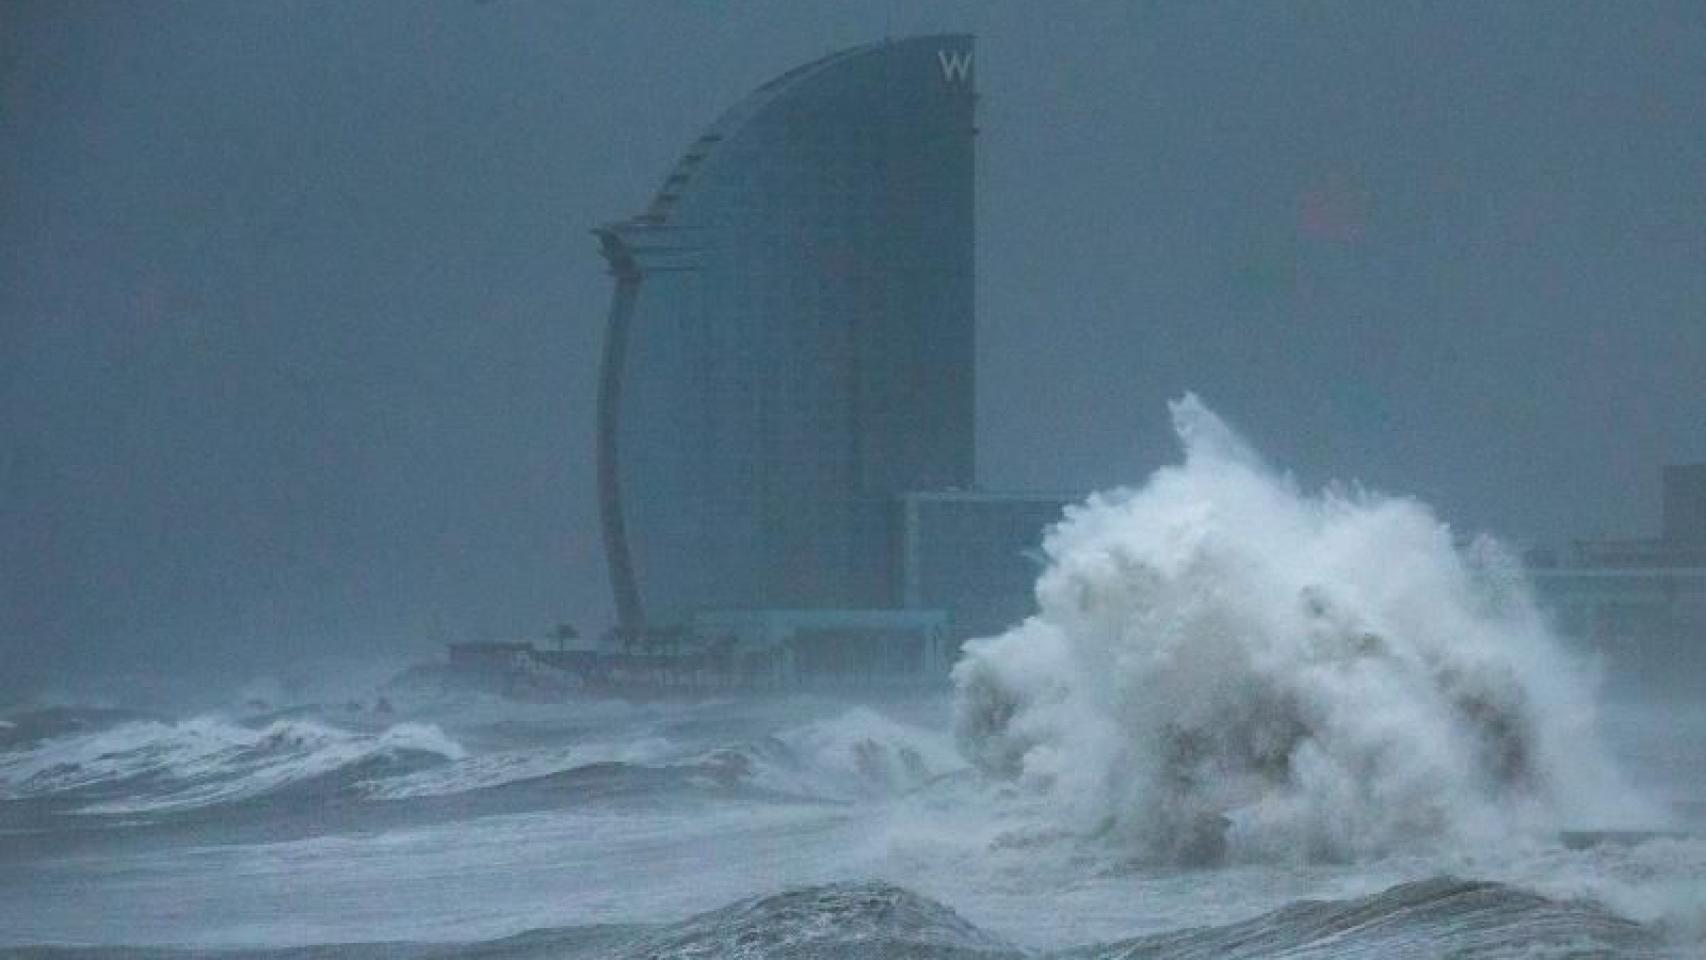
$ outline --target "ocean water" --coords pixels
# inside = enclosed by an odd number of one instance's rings
[[[1174,406],[1184,457],[1140,486],[1093,497],[1048,535],[1034,618],[968,646],[949,689],[902,698],[809,696],[638,703],[596,699],[520,704],[419,675],[341,706],[260,704],[178,715],[65,706],[16,708],[0,716],[0,952],[32,956],[979,957],[1700,957],[1706,945],[1706,697],[1623,694],[1608,702],[1588,657],[1550,630],[1516,567],[1494,541],[1459,537],[1416,501],[1347,488],[1302,492],[1192,398]]]
[[[337,709],[170,720],[61,708],[10,715],[0,770],[0,949],[50,945],[80,956],[113,946],[251,951],[329,944],[386,955],[647,956],[998,956],[1089,948],[1086,956],[1446,956],[1693,956],[1706,948],[1706,847],[1698,822],[1671,824],[1677,834],[1583,842],[1541,837],[1499,848],[1419,850],[1335,861],[1235,859],[1206,866],[1153,861],[1103,833],[1073,833],[1040,816],[1014,786],[992,787],[955,749],[949,696],[867,705],[810,697],[751,703],[517,705],[468,694],[397,706],[401,717]],[[1668,761],[1704,731],[1677,732],[1671,712],[1623,710],[1620,736]],[[1683,793],[1702,772],[1666,764],[1650,774]]]

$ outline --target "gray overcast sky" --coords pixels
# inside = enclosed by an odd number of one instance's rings
[[[1706,7],[1691,3],[958,4],[440,2],[0,3],[0,693],[142,668],[234,678],[329,654],[429,652],[431,638],[537,634],[560,616],[601,627],[608,609],[591,489],[594,382],[608,286],[588,228],[640,210],[676,155],[719,111],[774,74],[832,49],[891,35],[962,29],[976,32],[980,113],[980,472],[983,485],[1074,490],[1136,480],[1173,454],[1163,401],[1193,388],[1308,485],[1336,477],[1423,496],[1456,525],[1530,541],[1656,529],[1660,464],[1706,458]]]

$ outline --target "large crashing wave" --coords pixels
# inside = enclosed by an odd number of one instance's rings
[[[1170,406],[1185,462],[1157,471],[1142,488],[1094,495],[1045,536],[1046,567],[1036,587],[1038,613],[1003,635],[970,643],[956,670],[956,734],[962,750],[986,775],[1012,781],[1072,831],[1117,839],[1139,856],[1177,860],[1350,858],[1506,841],[1568,826],[1622,824],[1648,815],[1613,773],[1595,739],[1591,683],[1548,631],[1516,563],[1489,538],[1459,548],[1449,528],[1416,500],[1335,487],[1311,496],[1271,469],[1205,405],[1189,395]]]

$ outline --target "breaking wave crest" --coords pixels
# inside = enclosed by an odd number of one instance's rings
[[[431,724],[401,723],[377,733],[357,733],[305,720],[278,720],[255,728],[219,718],[205,717],[173,722],[142,720],[45,739],[24,749],[0,754],[0,798],[55,798],[76,801],[83,813],[141,813],[191,809],[249,799],[336,774],[357,771],[370,775],[418,768],[461,758],[463,748]]]
[[[427,800],[458,795],[533,792],[541,803],[568,803],[613,790],[655,793],[745,790],[812,800],[853,801],[903,794],[963,765],[947,736],[896,721],[872,709],[859,707],[751,739],[732,739],[716,746],[655,732],[577,736],[566,742],[469,750],[434,724],[404,721],[379,730],[351,731],[322,720],[296,718],[247,723],[207,716],[176,721],[96,716],[49,724],[26,717],[31,734],[0,743],[0,801],[49,801],[56,810],[86,814],[165,814],[213,807],[291,791],[293,796],[338,794],[352,800],[378,802]]]
[[[754,785],[784,794],[846,800],[897,795],[924,786],[938,777],[965,766],[947,739],[864,707],[855,707],[839,715],[787,729],[761,744],[741,748],[752,761],[749,779]]]
[[[734,740],[707,749],[653,734],[625,740],[594,740],[545,749],[527,748],[472,755],[454,762],[362,784],[363,796],[389,800],[423,798],[552,782],[564,783],[580,775],[640,777],[648,787],[706,786],[720,790],[749,788],[769,794],[812,800],[851,801],[902,794],[964,765],[947,738],[889,718],[871,708],[855,707],[835,716],[796,725],[760,738]]]
[[[1035,615],[1002,636],[972,642],[955,670],[957,740],[963,753],[987,776],[1011,783],[1060,829],[1104,838],[1139,856],[1180,861],[1361,858],[1454,845],[1503,844],[1569,827],[1652,824],[1655,815],[1623,786],[1597,743],[1591,679],[1550,634],[1516,562],[1488,537],[1460,547],[1449,528],[1416,500],[1336,487],[1310,495],[1270,468],[1208,408],[1189,394],[1171,407],[1184,462],[1158,471],[1142,487],[1094,495],[1048,533]]]
[[[661,737],[648,737],[635,740],[577,743],[562,747],[506,750],[470,756],[400,776],[371,780],[363,785],[363,795],[373,799],[396,800],[446,796],[547,780],[562,775],[590,769],[640,768],[680,754],[680,749]]]

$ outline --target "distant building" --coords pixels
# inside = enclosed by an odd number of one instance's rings
[[[898,607],[893,498],[909,490],[967,487],[974,481],[974,105],[971,36],[941,35],[859,46],[796,68],[761,86],[689,145],[644,213],[597,230],[615,282],[604,347],[597,443],[600,508],[608,565],[621,629],[629,632],[689,623],[699,612],[719,610],[866,610]]]
[[[909,608],[949,611],[949,632],[956,641],[999,633],[1034,612],[1034,586],[1043,566],[1041,543],[1045,529],[1061,519],[1067,505],[1081,498],[1055,494],[970,491],[940,491],[907,493],[898,500],[901,602]]]
[[[1668,465],[1663,470],[1663,540],[1679,552],[1690,555],[1696,564],[1706,564],[1706,464]]]
[[[1654,538],[1578,540],[1566,558],[1534,565],[1531,574],[1542,602],[1554,612],[1559,628],[1607,658],[1614,676],[1653,686],[1688,689],[1706,694],[1706,463],[1664,468],[1662,536]]]
[[[1706,464],[1666,465],[1662,475],[1662,513],[1661,536],[1654,538],[1586,539],[1572,543],[1571,566],[1625,568],[1637,567],[1666,568],[1706,567]]]

